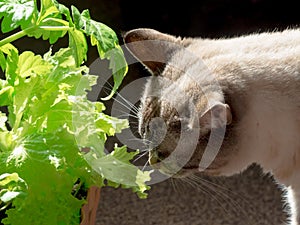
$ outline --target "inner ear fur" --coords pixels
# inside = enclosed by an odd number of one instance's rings
[[[160,75],[169,59],[175,50],[177,45],[181,43],[181,39],[152,29],[141,28],[139,29],[135,29],[125,33],[123,37],[125,45],[129,51],[133,54],[137,60],[143,63],[150,71],[154,75]]]
[[[201,116],[200,121],[200,127],[212,129],[214,128],[218,128],[223,127],[227,125],[231,124],[232,120],[232,115],[231,110],[228,104],[220,103],[216,103],[211,107]]]

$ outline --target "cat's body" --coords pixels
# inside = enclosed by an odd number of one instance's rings
[[[207,39],[180,39],[148,29],[138,29],[127,33],[124,40],[134,55],[148,67],[156,76],[152,77],[146,86],[140,114],[140,134],[146,136],[152,117],[162,117],[166,123],[167,131],[164,138],[152,152],[151,156],[152,162],[162,161],[173,153],[180,137],[183,143],[179,152],[175,159],[179,159],[186,149],[192,148],[189,138],[196,138],[190,132],[200,129],[191,157],[184,165],[180,164],[182,168],[177,174],[199,172],[199,165],[212,131],[226,128],[222,145],[215,158],[204,172],[213,175],[230,175],[241,171],[254,162],[258,163],[267,171],[272,172],[278,181],[287,186],[291,186],[294,191],[297,209],[298,223],[300,223],[300,56],[300,30],[288,30],[281,32],[263,33],[228,39],[211,40]],[[156,43],[144,44],[150,40],[160,40],[162,44]],[[176,110],[167,102],[170,98]],[[140,41],[138,45],[129,46],[135,42]],[[157,55],[159,63],[153,62]],[[146,59],[150,55],[150,60]],[[165,82],[166,77],[169,81]]]

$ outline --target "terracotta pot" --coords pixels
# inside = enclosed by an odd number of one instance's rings
[[[96,187],[92,187],[88,190],[87,199],[87,204],[84,205],[81,210],[82,218],[80,225],[95,225],[96,221],[96,215],[99,202],[100,198],[100,188]]]

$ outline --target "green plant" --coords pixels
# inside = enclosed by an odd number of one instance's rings
[[[6,113],[0,111],[0,210],[6,210],[7,217],[0,221],[5,224],[36,224],[78,224],[80,220],[80,209],[86,200],[75,197],[81,188],[109,185],[116,187],[130,188],[142,198],[146,197],[145,191],[150,188],[144,183],[150,179],[150,172],[143,172],[129,162],[139,152],[127,152],[125,146],[117,147],[109,154],[104,153],[104,144],[108,135],[112,135],[128,127],[128,121],[111,117],[103,113],[105,106],[101,101],[92,102],[87,99],[87,93],[96,82],[97,77],[89,74],[89,69],[86,65],[88,46],[86,37],[90,37],[91,45],[97,47],[100,58],[109,60],[114,80],[114,87],[107,100],[115,93],[127,71],[127,66],[116,35],[113,30],[101,23],[91,20],[88,9],[81,12],[73,6],[69,9],[53,0],[41,0],[38,7],[36,0],[0,0],[0,19],[2,18],[1,28],[3,33],[19,30],[0,41],[0,65],[4,74],[4,78],[0,80],[0,106],[7,109]],[[17,48],[13,46],[12,42],[25,36],[46,39],[52,44],[65,35],[69,35],[69,46],[54,52],[50,50],[42,56],[37,55],[30,51],[20,53]]]

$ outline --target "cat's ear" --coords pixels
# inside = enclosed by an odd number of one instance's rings
[[[147,29],[142,28],[138,29],[132,30],[123,35],[125,45],[134,56],[148,68],[153,75],[159,75],[163,70],[167,62],[177,47],[179,46],[181,39],[152,29]]]
[[[206,111],[204,113],[200,118],[200,127],[208,129],[218,128],[223,127],[230,124],[232,121],[232,116],[231,111],[229,105],[219,102],[213,105]]]

